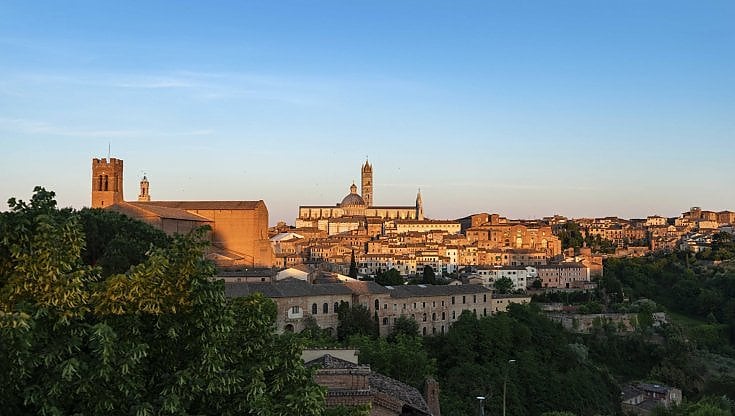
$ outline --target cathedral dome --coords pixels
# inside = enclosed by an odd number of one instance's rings
[[[341,207],[354,206],[365,206],[365,202],[361,196],[357,194],[357,186],[353,183],[350,188],[350,193],[342,201],[340,205]]]

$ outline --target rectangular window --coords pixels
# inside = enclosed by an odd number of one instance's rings
[[[293,314],[297,314],[301,311],[300,310],[299,306],[293,306],[292,308],[292,312]]]

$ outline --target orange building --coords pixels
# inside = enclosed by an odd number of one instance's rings
[[[242,265],[254,267],[271,267],[274,262],[273,251],[268,236],[268,211],[264,201],[159,201],[151,200],[148,180],[144,177],[141,183],[141,189],[138,201],[126,202],[123,197],[123,161],[112,157],[108,162],[105,158],[92,160],[92,208],[103,208],[119,212],[147,223],[169,234],[183,234],[203,225],[209,225],[212,230],[210,234],[212,246],[210,257],[221,265]]]

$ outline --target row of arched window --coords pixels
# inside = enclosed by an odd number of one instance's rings
[[[322,313],[325,314],[329,313],[329,304],[325,302],[322,306]],[[318,307],[317,303],[313,303],[312,306],[312,312],[311,310],[312,315],[317,315],[318,313]],[[335,302],[333,306],[333,313],[337,313],[338,308],[339,306],[339,302]]]

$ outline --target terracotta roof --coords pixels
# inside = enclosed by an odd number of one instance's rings
[[[325,354],[318,358],[312,360],[305,363],[306,366],[311,367],[316,367],[328,369],[340,369],[361,368],[359,367],[370,368],[366,365],[359,365],[333,356],[329,354]]]
[[[152,205],[146,202],[121,202],[110,207],[109,209],[125,214],[128,212],[134,211],[138,212],[143,211],[158,217],[168,219],[173,219],[189,221],[204,222],[211,222],[210,219],[179,209]]]
[[[228,297],[236,297],[247,296],[253,293],[259,292],[268,297],[275,298],[300,297],[312,296],[335,295],[351,295],[352,291],[344,283],[335,283],[313,284],[297,279],[285,279],[276,283],[262,282],[251,283],[231,282],[225,282],[225,292]]]
[[[422,220],[400,219],[396,219],[395,222],[397,224],[455,224],[459,226],[460,224],[459,222],[451,220]]]
[[[574,262],[564,262],[566,263],[551,264],[534,266],[538,269],[568,269],[572,268],[576,269],[581,268],[587,268],[583,264]]]
[[[429,415],[431,414],[424,398],[417,389],[407,384],[378,373],[371,371],[368,377],[368,382],[371,390],[390,396],[404,403],[404,406],[408,406],[420,412],[419,414]],[[351,369],[362,368],[366,369],[370,366],[359,365],[325,354],[324,356],[307,362],[306,366],[328,369]]]
[[[262,205],[265,208],[265,203],[261,200],[257,201],[157,201],[145,202],[144,204],[162,207],[175,208],[186,210],[253,210],[258,208]]]
[[[369,294],[386,294],[390,291],[384,287],[373,281],[351,281],[349,282],[345,282],[344,285],[350,288],[352,292],[358,295]]]
[[[427,415],[431,415],[425,400],[416,388],[391,378],[372,371],[368,377],[370,388],[391,396],[396,398],[409,406]]]
[[[475,294],[481,294],[490,293],[492,292],[488,289],[478,285],[463,285],[459,286],[453,285],[403,285],[401,286],[388,286],[392,298],[426,297]]]

